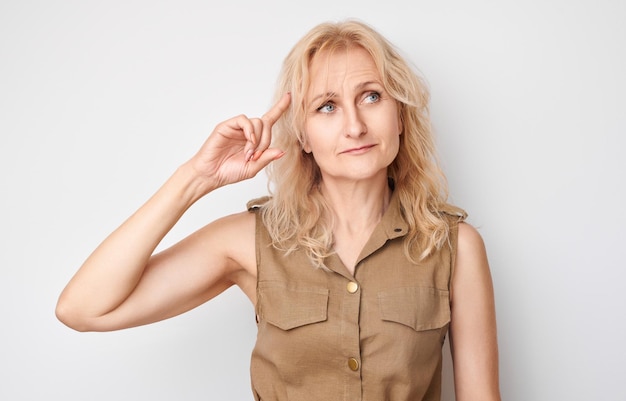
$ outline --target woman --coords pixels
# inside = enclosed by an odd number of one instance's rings
[[[439,400],[441,384],[441,347],[449,327],[453,358],[457,400],[499,400],[496,331],[493,293],[484,245],[476,230],[464,222],[465,212],[446,203],[445,181],[436,163],[428,113],[428,95],[423,84],[385,38],[362,23],[351,21],[317,26],[296,44],[284,63],[276,104],[261,118],[234,117],[219,124],[196,155],[178,169],[156,193],[92,253],[61,294],[57,307],[58,319],[74,329],[84,331],[108,331],[151,323],[183,313],[213,298],[232,285],[238,285],[255,305],[259,331],[251,366],[253,391],[256,400]],[[214,221],[165,251],[153,255],[155,248],[186,210],[200,198],[225,185],[250,178],[269,165],[273,196],[250,202],[249,210]]]

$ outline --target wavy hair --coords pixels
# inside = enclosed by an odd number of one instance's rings
[[[277,85],[276,99],[286,92],[291,92],[292,105],[273,128],[274,146],[285,151],[285,155],[268,166],[270,198],[261,208],[262,217],[272,239],[274,246],[289,253],[302,248],[315,267],[325,267],[324,259],[333,253],[332,214],[320,190],[321,173],[312,155],[303,151],[306,111],[306,97],[310,83],[310,65],[315,56],[321,52],[360,47],[366,50],[374,60],[386,92],[397,101],[403,129],[398,155],[388,168],[388,176],[394,181],[394,190],[399,198],[402,216],[410,228],[403,245],[407,257],[417,263],[442,246],[448,240],[449,226],[443,212],[464,217],[464,211],[447,203],[448,193],[446,179],[437,161],[429,114],[429,93],[424,82],[413,70],[391,43],[369,26],[359,21],[348,20],[335,23],[323,23],[315,27],[297,42],[284,61]]]

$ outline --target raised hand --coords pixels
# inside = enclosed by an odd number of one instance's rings
[[[254,220],[239,218],[210,225],[177,245],[157,255],[153,255],[157,246],[189,207],[198,199],[217,187],[252,177],[273,160],[282,156],[282,150],[270,148],[272,127],[288,108],[291,101],[290,94],[285,94],[262,118],[235,117],[219,124],[195,156],[176,170],[157,192],[94,250],[61,294],[56,313],[62,322],[78,330],[114,330],[153,322],[181,313],[207,300],[232,284],[229,274],[242,266],[233,262],[230,244],[234,242],[224,238],[225,232],[236,232],[236,236],[249,238],[248,249],[254,249]],[[252,251],[248,267],[255,265]],[[223,224],[236,225],[226,231]]]
[[[278,159],[284,154],[282,150],[274,148],[270,148],[272,127],[288,108],[292,99],[288,92],[269,110],[260,118],[249,118],[243,115],[232,118],[217,125],[212,133],[200,149],[189,162],[196,172],[208,181],[210,189],[251,178],[272,161]]]

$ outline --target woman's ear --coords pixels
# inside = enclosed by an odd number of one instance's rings
[[[305,153],[309,153],[309,155],[312,151],[312,150],[309,145],[307,139],[306,134],[303,134],[302,137],[302,149],[303,149]]]

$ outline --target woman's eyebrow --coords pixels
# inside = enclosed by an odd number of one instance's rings
[[[323,93],[316,96],[310,101],[311,104],[315,104],[318,100],[319,99],[330,99],[337,96],[336,92],[325,92],[327,93]]]
[[[337,96],[336,92],[329,91],[329,92],[319,94],[312,98],[310,102],[311,104],[315,104],[318,100],[323,98],[326,99],[330,99]],[[371,85],[375,85],[382,86],[380,82],[376,80],[371,80],[373,81],[367,81],[361,82],[354,86],[354,91],[358,91],[363,89]]]

